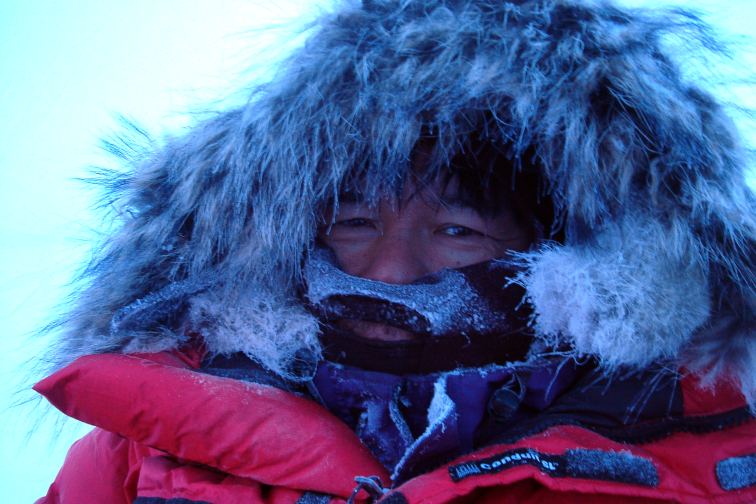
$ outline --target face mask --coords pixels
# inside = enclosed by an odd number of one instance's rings
[[[446,269],[421,278],[410,284],[390,284],[349,275],[339,268],[334,254],[329,248],[317,247],[305,264],[306,297],[313,312],[326,322],[342,319],[360,320],[385,324],[420,335],[441,338],[450,335],[472,336],[490,334],[500,335],[520,331],[526,326],[529,314],[522,302],[524,291],[521,287],[510,283],[514,273],[511,267],[501,260],[492,260],[456,269]]]

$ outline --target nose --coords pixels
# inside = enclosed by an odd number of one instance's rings
[[[422,252],[417,246],[416,240],[407,234],[384,233],[374,244],[356,275],[361,277],[393,284],[408,284],[430,273],[429,264],[423,259]]]

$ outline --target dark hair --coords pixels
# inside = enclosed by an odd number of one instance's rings
[[[450,157],[439,150],[439,143],[434,135],[423,134],[411,151],[409,176],[390,184],[389,190],[396,199],[400,201],[404,184],[410,179],[418,192],[426,187],[434,185],[441,176],[442,188],[451,183],[457,184],[454,196],[465,205],[474,209],[483,216],[490,217],[498,215],[503,211],[511,211],[519,223],[529,230],[533,239],[541,235],[563,243],[564,235],[560,219],[556,217],[553,203],[541,175],[541,168],[533,151],[526,151],[524,156],[514,157],[506,145],[496,143],[477,134],[470,134]],[[337,201],[367,201],[374,205],[381,193],[365,189],[364,182],[359,177],[344,179]],[[323,205],[325,209],[332,204],[331,200]]]
[[[494,216],[505,210],[511,211],[519,222],[530,229],[534,235],[543,234],[557,241],[563,241],[563,232],[555,214],[553,204],[541,176],[541,171],[534,153],[528,152],[526,157],[513,158],[506,146],[482,139],[477,135],[470,135],[440,171],[423,168],[432,166],[431,160],[437,142],[431,137],[424,137],[415,146],[413,153],[413,169],[421,187],[433,182],[440,172],[444,186],[454,181],[458,184],[457,195],[465,204],[485,216]]]

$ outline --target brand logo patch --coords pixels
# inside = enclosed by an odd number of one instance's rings
[[[523,448],[509,451],[484,459],[462,463],[448,468],[452,480],[456,482],[469,477],[497,473],[510,468],[527,464],[535,467],[543,473],[553,477],[567,477],[614,481],[646,486],[657,486],[659,482],[658,473],[653,463],[649,460],[626,451],[612,451],[581,449],[568,450],[562,455],[545,454],[533,449]]]
[[[547,473],[554,473],[558,471],[562,462],[559,456],[543,454],[533,449],[517,449],[485,459],[461,464],[448,467],[452,480],[456,482],[470,476],[497,473],[506,469],[517,466],[527,464],[534,466]]]

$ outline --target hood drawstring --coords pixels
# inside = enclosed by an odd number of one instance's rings
[[[355,504],[357,495],[364,489],[369,495],[369,503],[371,504],[378,501],[381,498],[388,493],[389,489],[383,487],[381,480],[378,476],[358,476],[354,478],[357,485],[353,491],[346,504]]]

